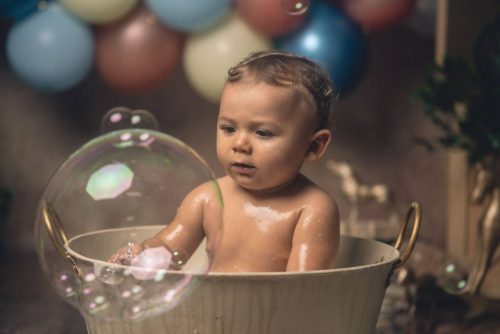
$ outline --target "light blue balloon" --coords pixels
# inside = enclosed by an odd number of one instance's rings
[[[356,85],[365,69],[368,50],[364,36],[358,26],[339,9],[333,5],[322,1],[314,1],[305,22],[300,28],[274,40],[274,46],[279,49],[301,55],[316,61],[328,71],[339,93],[343,95]]]
[[[47,8],[13,25],[7,36],[7,58],[14,72],[24,81],[31,86],[44,91],[55,92],[66,90],[74,86],[84,78],[92,66],[94,51],[93,35],[89,27],[76,19],[57,4],[52,4]]]
[[[198,31],[205,29],[217,23],[229,10],[232,0],[146,0],[146,4],[153,13],[156,14],[162,23],[176,30],[187,32]]]

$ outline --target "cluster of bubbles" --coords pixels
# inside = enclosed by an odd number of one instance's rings
[[[119,264],[95,262],[96,263],[80,266],[81,271],[78,276],[71,272],[61,272],[57,277],[55,284],[56,288],[60,294],[74,302],[87,314],[107,320],[132,321],[139,320],[166,312],[177,305],[186,295],[187,288],[192,289],[192,275],[180,272],[188,259],[185,251],[177,250],[170,252],[163,247],[158,247],[145,250],[137,256],[132,255]],[[135,244],[130,241],[127,246],[131,251]]]

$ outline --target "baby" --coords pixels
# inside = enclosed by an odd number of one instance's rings
[[[156,235],[133,247],[132,254],[136,255],[147,248],[165,246],[168,250],[183,249],[190,257],[205,236],[207,240],[206,250],[211,260],[211,272],[262,272],[319,270],[330,268],[335,261],[339,242],[339,217],[337,207],[331,197],[299,172],[304,161],[316,161],[323,156],[331,138],[329,127],[330,114],[335,99],[329,77],[316,63],[302,57],[277,51],[263,51],[251,55],[228,71],[228,77],[222,93],[217,124],[217,156],[227,175],[218,179],[224,202],[222,209],[210,183],[198,186],[186,196],[172,221]],[[131,250],[120,249],[110,258],[110,262],[122,262]]]

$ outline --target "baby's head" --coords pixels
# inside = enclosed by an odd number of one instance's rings
[[[303,162],[317,160],[323,155],[330,140],[330,120],[335,99],[331,81],[327,73],[317,64],[303,57],[277,51],[263,51],[251,55],[229,70],[227,81],[222,94],[218,121],[217,142],[217,154],[228,175],[241,187],[253,190],[268,190],[279,189],[293,181],[298,174]]]
[[[254,80],[257,82],[263,82],[269,85],[294,88],[301,92],[303,101],[309,105],[309,109],[313,112],[316,123],[316,130],[331,128],[333,110],[336,100],[333,84],[328,73],[316,63],[307,58],[290,53],[274,50],[267,50],[253,53],[236,65],[228,70],[227,84],[236,83],[245,80]]]

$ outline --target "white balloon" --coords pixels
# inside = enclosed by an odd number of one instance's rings
[[[231,66],[235,65],[250,53],[252,52],[270,49],[272,46],[270,41],[267,37],[260,35],[254,31],[236,14],[232,12],[217,26],[209,30],[191,35],[188,39],[183,56],[184,70],[189,81],[195,90],[201,95],[214,103],[218,102],[224,85],[228,70]]]
[[[137,4],[137,0],[58,0],[69,12],[90,23],[103,24],[109,23],[117,20],[125,15]]]

